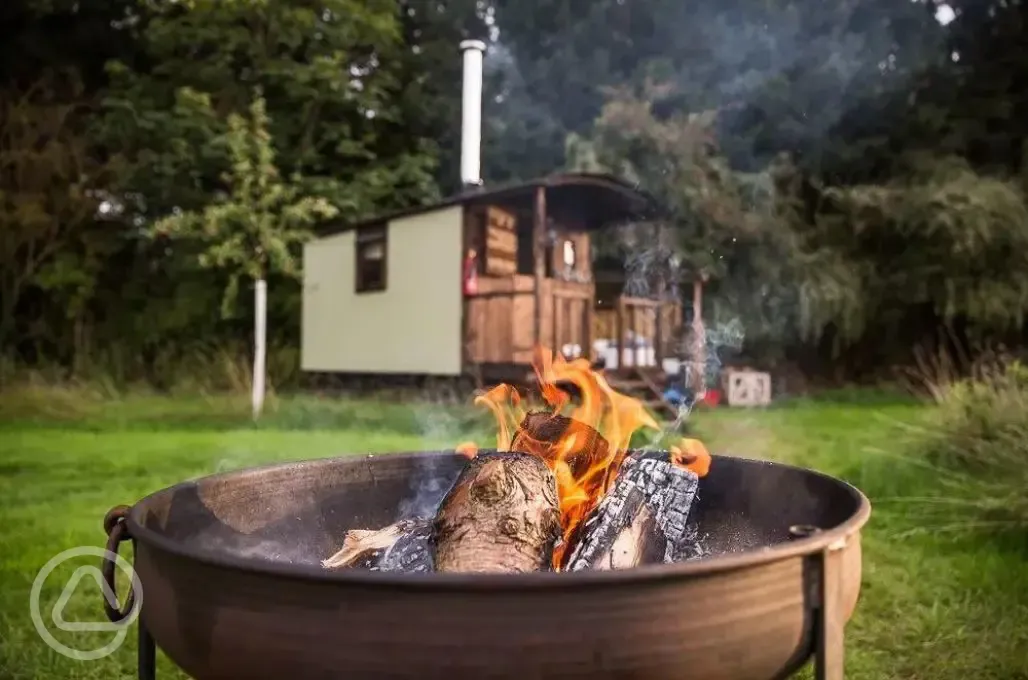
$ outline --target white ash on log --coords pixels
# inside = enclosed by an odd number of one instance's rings
[[[351,530],[345,535],[342,549],[321,563],[324,567],[333,569],[352,568],[389,572],[422,573],[433,571],[432,554],[430,544],[432,529],[432,520],[418,518],[401,521],[379,530]]]
[[[699,478],[697,474],[675,463],[667,453],[653,452],[626,457],[611,487],[575,533],[562,567],[564,571],[624,569],[647,563],[669,563],[687,558],[696,535],[687,524],[689,513],[697,494]]]
[[[549,570],[552,564],[554,546],[561,536],[561,531],[556,479],[546,462],[537,456],[518,452],[499,452],[479,455],[469,461],[439,506],[433,525],[432,538],[434,567],[439,572],[492,572],[507,573]]]

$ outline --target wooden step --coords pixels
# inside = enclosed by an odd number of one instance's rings
[[[639,379],[632,379],[614,378],[607,381],[615,389],[621,392],[635,390],[650,390],[650,386],[645,380]]]

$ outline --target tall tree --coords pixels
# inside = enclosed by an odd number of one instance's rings
[[[112,84],[103,136],[109,148],[132,163],[134,170],[122,189],[127,197],[139,198],[130,207],[153,218],[174,208],[191,209],[201,206],[230,160],[211,141],[223,132],[226,115],[245,111],[254,86],[263,90],[284,175],[300,175],[306,192],[327,198],[345,219],[420,201],[436,192],[430,140],[408,133],[406,116],[412,113],[397,106],[403,68],[403,38],[395,1],[340,0],[273,2],[224,2],[220,0],[197,0],[189,3],[162,3],[138,28],[144,55],[130,62],[111,63]]]
[[[266,336],[266,281],[269,273],[274,272],[296,277],[299,273],[297,246],[311,237],[310,227],[322,219],[333,217],[339,212],[323,198],[302,195],[298,176],[284,182],[275,164],[275,157],[263,98],[256,97],[246,118],[231,113],[223,142],[232,161],[232,169],[223,178],[224,188],[211,203],[201,210],[174,213],[156,222],[152,232],[161,237],[200,241],[203,246],[199,259],[201,266],[228,270],[229,284],[224,294],[222,308],[225,315],[231,314],[235,303],[240,279],[249,279],[254,285],[255,299],[254,360],[252,377],[254,418],[259,417],[264,400]]]

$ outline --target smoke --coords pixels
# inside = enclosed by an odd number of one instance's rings
[[[452,484],[454,479],[444,474],[443,466],[440,460],[434,457],[429,457],[419,464],[409,480],[409,486],[410,494],[400,502],[394,521],[422,518],[429,518],[434,516],[442,500]]]
[[[618,244],[623,254],[623,264],[625,275],[625,283],[623,294],[628,296],[664,300],[680,299],[679,282],[681,278],[681,265],[674,242],[675,234],[667,225],[656,223],[639,223],[622,226],[617,232]]]
[[[467,417],[462,417],[472,394],[460,394],[459,388],[441,386],[424,390],[414,411],[415,424],[421,437],[423,451],[451,450],[460,443],[474,438],[474,433]],[[444,457],[430,456],[420,461],[409,480],[409,493],[399,504],[395,521],[433,517],[441,501],[454,482],[457,473]]]

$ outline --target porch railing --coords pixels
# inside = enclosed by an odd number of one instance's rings
[[[616,299],[615,306],[617,362],[618,368],[651,365],[648,360],[639,361],[637,343],[628,341],[630,333],[633,341],[640,339],[651,341],[654,355],[652,365],[662,367],[665,358],[674,354],[672,348],[675,336],[681,324],[681,307],[679,303],[623,296]],[[647,348],[644,341],[642,349],[645,354]]]

